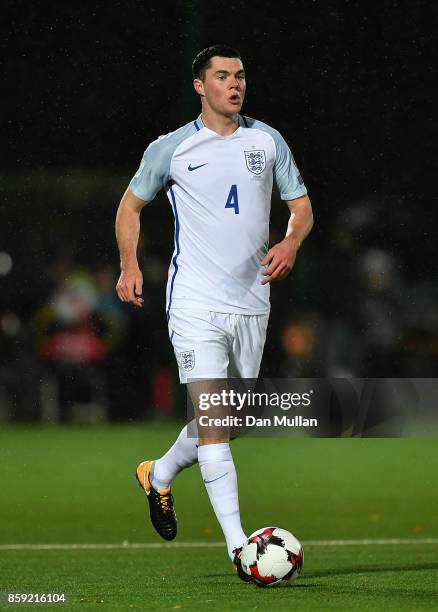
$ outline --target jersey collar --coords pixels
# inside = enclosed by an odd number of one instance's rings
[[[225,139],[230,139],[236,137],[236,135],[240,134],[240,128],[245,125],[240,114],[238,114],[238,128],[231,134],[227,136],[223,136],[208,128],[204,124],[202,120],[202,112],[194,122],[194,124],[197,130],[204,129],[213,135],[217,136],[218,138]]]

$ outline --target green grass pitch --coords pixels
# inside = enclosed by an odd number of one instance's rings
[[[55,427],[2,426],[0,437],[0,592],[67,592],[69,600],[64,609],[93,610],[256,610],[438,610],[438,497],[437,492],[438,440],[428,439],[242,439],[231,443],[238,473],[242,522],[247,533],[272,524],[291,530],[304,544],[305,556],[304,572],[290,588],[268,590],[240,582],[234,575],[197,466],[183,472],[173,486],[179,524],[178,547],[165,547],[149,524],[146,499],[133,477],[139,461],[159,456],[175,438],[179,425],[150,423],[134,425]],[[0,608],[8,611],[18,607],[2,604]],[[351,540],[370,540],[374,543],[351,543]],[[38,609],[54,609],[58,607],[39,605]],[[77,548],[77,544],[95,545],[89,548]]]

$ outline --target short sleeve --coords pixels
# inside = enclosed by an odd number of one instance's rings
[[[274,178],[282,200],[291,200],[307,194],[307,190],[294,159],[292,153],[287,144],[279,132],[275,131],[274,138],[276,149],[276,159],[274,167]]]
[[[144,153],[138,170],[130,182],[129,187],[133,194],[142,200],[148,202],[154,199],[156,195],[167,183],[169,176],[170,162],[172,152],[158,139],[150,144]]]

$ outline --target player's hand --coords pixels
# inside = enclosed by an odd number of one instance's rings
[[[264,285],[273,281],[282,280],[288,276],[294,265],[298,248],[297,244],[289,238],[286,238],[272,247],[261,261],[261,265],[266,266],[265,270],[262,273],[265,277],[260,284]]]
[[[137,307],[141,308],[145,302],[141,296],[143,283],[143,275],[138,267],[135,267],[122,270],[116,288],[117,294],[121,301],[131,303]]]

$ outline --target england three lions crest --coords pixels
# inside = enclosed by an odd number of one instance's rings
[[[181,361],[181,367],[186,371],[190,371],[194,368],[195,364],[195,354],[194,350],[188,350],[190,351],[185,351],[180,353]]]
[[[254,174],[258,175],[262,173],[265,169],[266,165],[266,161],[265,152],[262,150],[253,150],[251,151],[245,151],[245,155],[246,165],[249,170]]]

